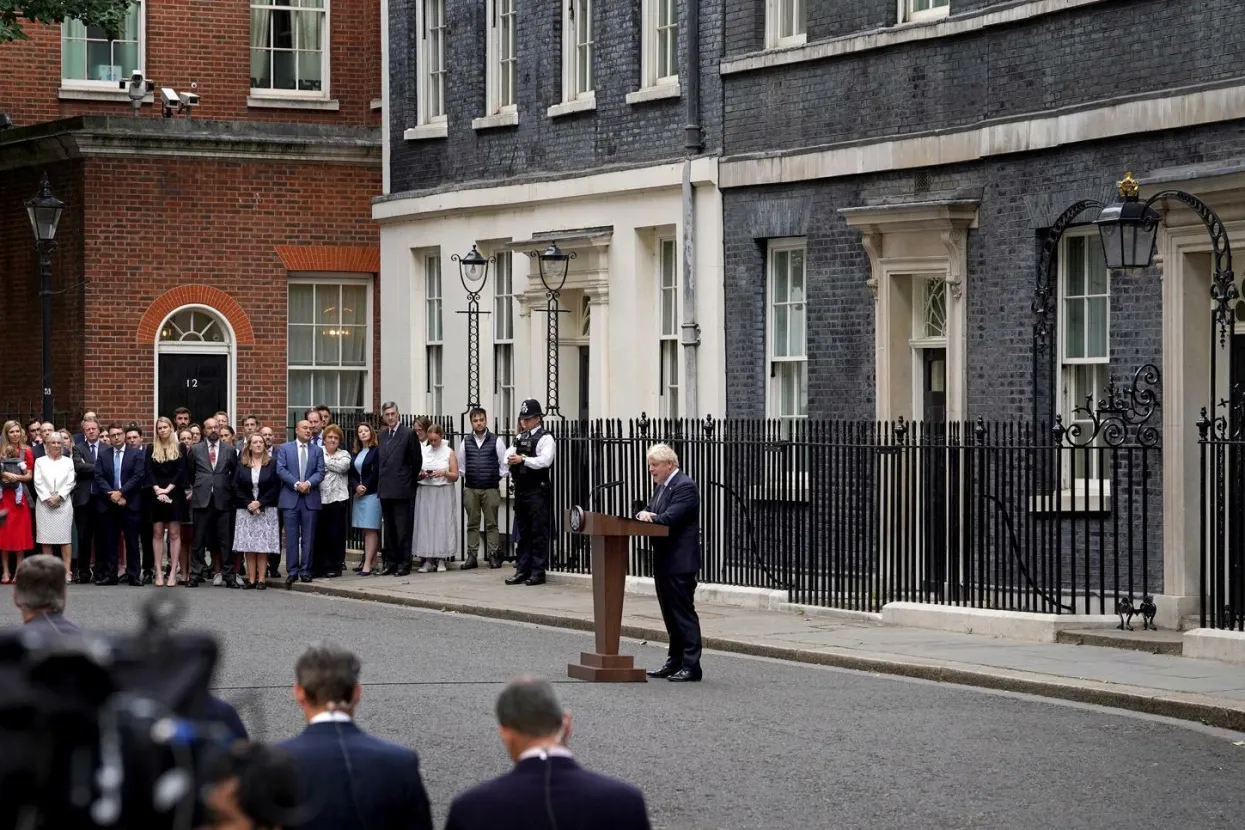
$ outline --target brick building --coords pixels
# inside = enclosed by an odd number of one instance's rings
[[[716,158],[721,146],[721,90],[718,73],[722,31],[721,3],[642,0],[521,4],[506,0],[431,0],[390,6],[384,25],[388,72],[385,194],[373,208],[381,233],[382,341],[386,353],[411,358],[385,364],[384,393],[411,408],[445,415],[463,412],[468,396],[466,365],[466,294],[451,256],[465,256],[474,245],[495,261],[482,297],[482,403],[510,421],[523,397],[546,398],[546,299],[535,262],[524,254],[556,243],[574,256],[560,301],[559,409],[567,417],[721,414],[725,401],[722,383],[721,213]]]
[[[1050,367],[1034,331],[1040,245],[1066,208],[1081,200],[1116,201],[1115,183],[1129,170],[1141,181],[1143,197],[1169,186],[1191,191],[1220,212],[1230,239],[1245,239],[1244,84],[1228,56],[1245,44],[1245,7],[1234,0],[1171,4],[1162,0],[806,0],[727,0],[721,79],[724,99],[723,148],[719,177],[723,206],[728,412],[741,417],[961,420],[1010,418],[1085,421],[1084,400],[1102,401],[1109,376],[1127,382],[1147,362],[1162,368],[1162,466],[1148,471],[1163,489],[1146,526],[1111,514],[1106,473],[1065,472],[1061,487],[1088,499],[1092,512],[1154,537],[1150,564],[1165,625],[1196,608],[1199,585],[1197,408],[1227,396],[1226,359],[1212,391],[1209,367],[1211,243],[1201,219],[1174,200],[1162,202],[1156,266],[1145,272],[1107,272],[1089,209],[1078,215],[1058,243],[1046,307],[1053,324]],[[1225,350],[1245,344],[1240,324]]]
[[[77,24],[26,27],[31,39],[0,47],[0,107],[15,125],[0,134],[0,215],[4,364],[0,371],[0,406],[15,412],[40,405],[38,263],[23,202],[35,194],[45,173],[54,195],[67,203],[53,257],[53,391],[58,421],[70,422],[90,407],[106,419],[133,419],[143,424],[186,404],[198,420],[221,407],[235,417],[250,413],[282,429],[297,410],[318,402],[337,410],[374,408],[378,392],[377,236],[368,205],[381,186],[380,95],[380,13],[377,4],[281,3],[213,6],[178,1],[136,3],[120,40],[109,42],[101,32]],[[155,85],[136,110],[124,85],[137,70]],[[199,105],[165,110],[161,88],[199,95]]]

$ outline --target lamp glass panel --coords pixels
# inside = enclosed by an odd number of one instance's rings
[[[1123,267],[1123,254],[1121,238],[1121,228],[1118,222],[1103,222],[1098,225],[1101,245],[1104,253],[1106,264],[1109,269],[1119,269]]]

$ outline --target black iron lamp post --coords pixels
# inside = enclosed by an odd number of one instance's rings
[[[53,399],[51,373],[51,253],[55,246],[55,236],[65,205],[52,195],[48,178],[45,172],[40,183],[39,192],[25,203],[40,259],[40,292],[42,311],[42,420],[51,421],[53,417]]]
[[[565,252],[557,246],[556,241],[552,241],[546,250],[529,252],[529,256],[537,260],[540,278],[546,292],[547,336],[547,386],[545,412],[560,415],[558,388],[559,362],[559,314],[564,313],[560,308],[560,293],[566,281],[570,260],[577,256],[574,252]]]
[[[480,296],[485,284],[490,263],[494,262],[494,257],[484,258],[474,244],[471,250],[466,256],[460,257],[456,254],[450,258],[458,264],[461,282],[467,292],[468,308],[464,313],[468,319],[468,412],[480,406],[479,331],[479,316],[483,313],[479,309]]]

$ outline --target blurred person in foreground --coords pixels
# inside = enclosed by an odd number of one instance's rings
[[[296,761],[310,818],[297,827],[308,830],[432,830],[430,805],[420,772],[418,755],[413,751],[367,735],[352,719],[360,698],[360,662],[352,652],[331,643],[319,643],[308,647],[296,662],[294,696],[309,724],[302,734],[279,745]]]
[[[28,558],[19,564],[16,570],[13,600],[21,615],[23,624],[34,629],[56,634],[79,633],[79,627],[63,617],[67,599],[67,582],[68,570],[60,559],[52,555],[40,554]]]
[[[567,748],[571,731],[571,714],[563,709],[549,680],[526,676],[513,681],[500,693],[496,705],[500,736],[515,765],[512,771],[460,794],[452,801],[445,830],[490,830],[503,827],[512,830],[648,830],[650,826],[642,793],[634,786],[582,768]]]
[[[225,754],[215,759],[205,772],[203,830],[283,830],[294,825],[304,817],[299,798],[299,785],[297,768],[289,756],[273,748],[254,743],[238,742]]]

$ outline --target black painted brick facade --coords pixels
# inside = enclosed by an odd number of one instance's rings
[[[685,156],[686,70],[680,72],[684,85],[683,97],[633,105],[626,104],[625,95],[640,88],[641,1],[625,0],[595,4],[596,74],[596,110],[550,119],[546,108],[561,101],[562,3],[554,2],[520,4],[517,20],[517,126],[474,131],[470,123],[485,111],[485,0],[447,0],[447,96],[448,139],[405,141],[403,130],[416,124],[415,3],[411,0],[395,0],[390,12],[391,98],[391,192],[398,193],[520,178],[557,177],[675,160]],[[701,1],[701,117],[704,153],[713,154],[721,150],[721,82],[718,70],[722,39],[721,3]],[[680,65],[686,67],[686,28],[680,25]],[[680,4],[680,21],[686,21],[686,0]]]

